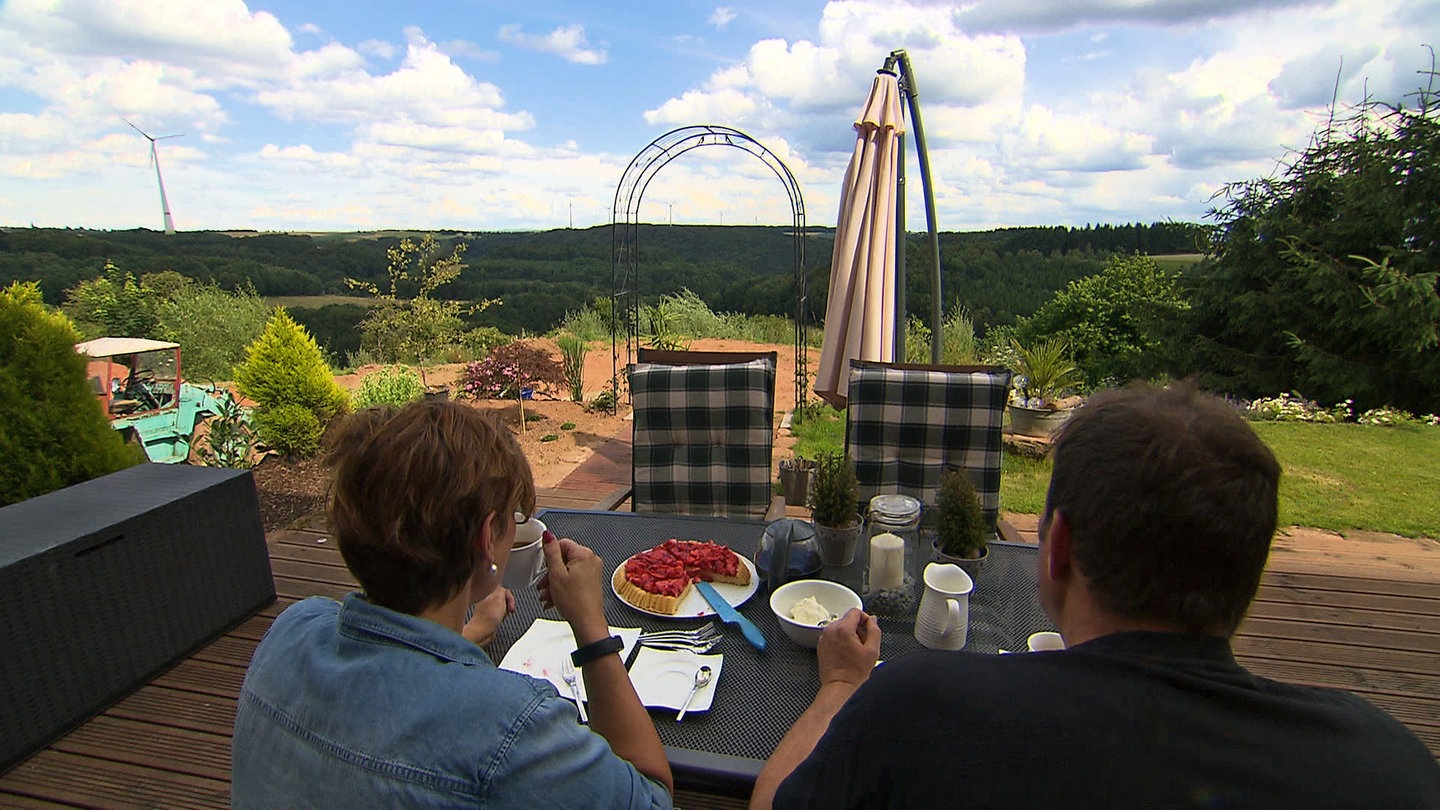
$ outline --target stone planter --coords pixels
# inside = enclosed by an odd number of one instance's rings
[[[985,561],[988,557],[988,547],[982,547],[979,556],[975,558],[954,557],[944,553],[932,542],[933,557],[935,561],[943,563],[952,563],[960,567],[973,580],[977,580]]]
[[[827,566],[847,566],[853,563],[857,546],[864,529],[864,522],[857,520],[854,526],[839,528],[815,524],[822,562]]]
[[[1055,410],[1039,409],[1009,404],[1007,411],[1010,417],[1010,427],[1012,432],[1025,435],[1043,437],[1048,436],[1068,419],[1074,409]]]
[[[450,388],[446,386],[428,386],[424,396],[426,400],[448,401],[451,397]]]

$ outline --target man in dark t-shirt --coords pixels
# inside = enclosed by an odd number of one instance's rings
[[[1272,453],[1228,405],[1185,384],[1163,389],[1135,385],[1095,396],[1071,418],[1054,443],[1054,466],[1040,533],[1036,583],[1042,605],[1069,645],[1067,650],[1002,656],[941,652],[915,654],[873,669],[881,634],[874,620],[855,610],[827,628],[818,647],[821,687],[815,700],[782,741],[757,780],[751,807],[814,808],[875,807],[1440,807],[1440,765],[1417,738],[1383,711],[1344,691],[1282,684],[1254,676],[1236,663],[1229,642],[1254,597],[1275,528],[1279,467]]]

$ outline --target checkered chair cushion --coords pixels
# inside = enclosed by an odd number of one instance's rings
[[[877,494],[902,493],[934,505],[941,473],[947,468],[962,467],[971,472],[987,522],[993,528],[998,517],[1002,450],[1002,423],[1011,373],[1002,367],[944,371],[851,361],[846,445],[855,463],[862,505]]]
[[[632,485],[632,509],[638,511],[714,516],[764,517],[771,499],[772,418],[775,394],[775,365],[766,359],[748,362],[716,365],[669,365],[638,363],[630,368],[630,385],[634,407]]]

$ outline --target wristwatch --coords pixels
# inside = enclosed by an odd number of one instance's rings
[[[618,636],[613,635],[607,638],[596,641],[578,648],[570,654],[571,661],[576,668],[581,667],[590,662],[610,654],[620,652],[624,647],[624,641]]]

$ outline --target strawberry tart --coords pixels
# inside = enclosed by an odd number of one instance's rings
[[[733,550],[726,546],[712,542],[670,539],[657,546],[633,556],[615,570],[613,581],[616,593],[633,606],[651,612],[674,615],[695,580],[748,586],[751,578],[750,572]]]

